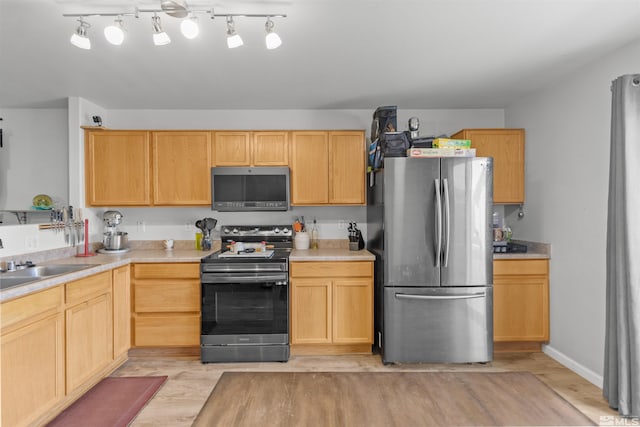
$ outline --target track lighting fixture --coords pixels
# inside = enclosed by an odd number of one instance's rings
[[[152,18],[153,37],[153,41],[156,46],[160,46],[169,44],[171,42],[170,38],[167,34],[162,28],[160,21],[160,17],[155,14]]]
[[[242,39],[235,29],[234,18],[266,18],[265,28],[266,32],[265,42],[267,49],[274,49],[280,46],[283,40],[273,31],[274,25],[272,18],[286,18],[287,14],[248,14],[236,13],[218,14],[214,13],[213,7],[196,9],[188,7],[187,0],[158,0],[160,8],[140,9],[136,7],[133,11],[116,11],[104,13],[91,12],[68,14],[62,16],[79,18],[80,24],[71,38],[71,44],[83,49],[91,49],[91,43],[87,35],[87,29],[91,26],[85,19],[99,17],[115,17],[115,21],[104,29],[104,35],[108,42],[115,45],[120,45],[124,42],[125,32],[123,17],[130,17],[139,18],[142,13],[153,13],[152,19],[153,40],[155,45],[164,45],[171,42],[169,35],[163,30],[158,13],[164,13],[170,17],[182,20],[180,27],[182,34],[188,39],[196,38],[199,34],[200,29],[197,14],[208,14],[212,20],[219,17],[226,18],[227,47],[232,48],[238,47],[244,44]]]
[[[274,23],[271,20],[268,16],[265,25],[266,34],[265,41],[266,47],[270,50],[278,48],[282,43],[281,39],[277,33],[273,32]]]
[[[75,46],[79,48],[88,50],[91,49],[91,44],[90,40],[86,35],[86,30],[91,26],[86,21],[85,22],[81,16],[79,20],[80,24],[76,30],[76,31],[71,37],[70,42]]]
[[[105,27],[104,32],[105,37],[110,44],[117,45],[121,45],[124,40],[124,31],[123,22],[121,18],[122,17],[118,17],[112,25]]]
[[[198,36],[199,32],[198,19],[195,15],[185,19],[181,23],[181,31],[184,36],[188,39],[193,39]]]
[[[226,19],[227,27],[227,45],[230,49],[242,46],[244,43],[240,35],[236,33],[234,26],[233,17],[228,15]]]

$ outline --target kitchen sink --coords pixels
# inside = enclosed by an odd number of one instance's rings
[[[99,264],[54,264],[50,265],[45,265],[30,267],[21,270],[11,271],[0,273],[0,289],[4,289],[60,275],[70,273],[97,266]]]
[[[42,278],[34,277],[5,277],[5,275],[0,272],[0,289],[4,289],[20,285],[39,280]]]

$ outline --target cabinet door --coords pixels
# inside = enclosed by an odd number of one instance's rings
[[[218,166],[249,166],[251,163],[251,152],[250,148],[251,136],[251,132],[231,131],[219,132],[215,132],[214,137],[215,163]]]
[[[85,156],[86,202],[88,206],[139,206],[150,205],[150,158],[149,153],[150,141],[149,132],[141,131],[100,131],[85,131]]]
[[[291,205],[314,205],[327,204],[329,200],[329,165],[328,132],[291,132],[291,157],[290,161],[291,175]]]
[[[134,290],[135,312],[140,313],[163,312],[200,312],[200,281],[195,279],[167,279],[141,280],[137,279],[134,285]]]
[[[168,313],[166,314],[153,314],[136,316],[134,320],[134,339],[136,347],[164,347],[187,346],[198,346],[200,343],[200,313],[183,314]]]
[[[210,205],[211,201],[210,182],[210,156],[211,132],[179,131],[181,132],[153,132],[153,205]]]
[[[289,155],[288,132],[253,132],[252,155],[252,164],[258,166],[284,166],[288,165]]]
[[[332,285],[331,280],[313,279],[291,279],[291,344],[305,344],[332,343],[331,309],[332,297]]]
[[[330,157],[329,166],[329,204],[355,205],[361,205],[365,203],[365,141],[363,132],[331,132],[329,135],[329,151]]]
[[[549,340],[549,304],[548,281],[548,260],[495,260],[494,265],[494,341],[537,341],[544,342]]]
[[[66,374],[67,394],[105,367],[112,361],[113,349],[113,336],[111,294],[103,294],[66,310]]]
[[[494,204],[513,204],[524,203],[524,129],[472,129],[459,132],[451,137],[469,139],[478,157],[492,157],[494,161]]]
[[[357,279],[334,279],[333,284],[333,343],[340,344],[369,343],[373,343],[373,285],[372,278],[359,278]]]
[[[120,356],[128,351],[131,345],[131,300],[130,277],[130,266],[123,266],[113,270],[113,331],[114,336],[113,343],[113,353],[114,359]]]
[[[64,362],[64,322],[62,313],[58,313],[1,336],[1,379],[1,425],[10,426],[29,425],[63,398],[65,393]]]

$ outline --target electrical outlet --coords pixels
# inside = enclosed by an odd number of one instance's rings
[[[344,230],[346,228],[346,224],[345,220],[339,220],[338,223],[338,229]]]
[[[185,231],[191,231],[192,227],[193,226],[191,222],[185,222]]]
[[[137,231],[140,232],[145,232],[146,230],[146,225],[144,221],[142,220],[137,222]]]
[[[25,239],[25,248],[28,249],[37,249],[38,245],[38,240],[37,236],[27,236]]]

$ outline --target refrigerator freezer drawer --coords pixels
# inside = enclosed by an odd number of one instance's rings
[[[493,300],[492,287],[433,288],[397,287],[386,287],[384,291],[384,301],[382,347],[382,359],[384,363],[459,363],[486,362],[492,360],[493,348]]]

